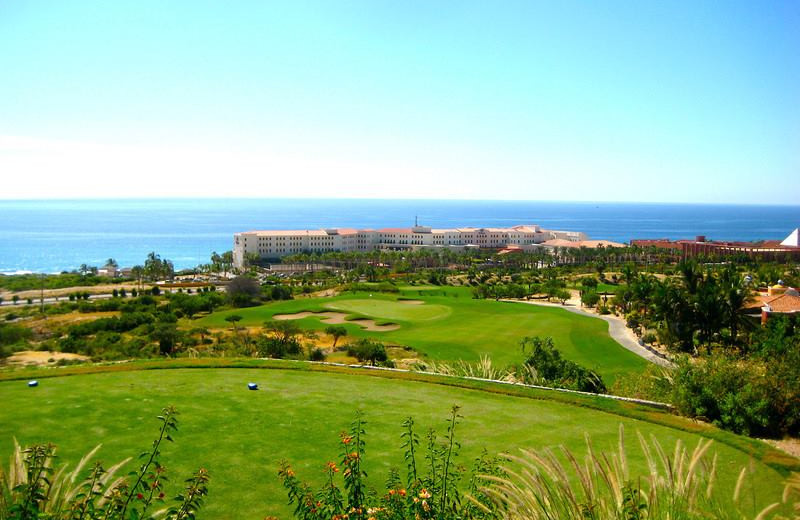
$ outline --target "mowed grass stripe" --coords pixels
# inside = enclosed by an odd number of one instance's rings
[[[444,420],[452,403],[461,405],[464,418],[458,439],[463,443],[462,462],[469,463],[484,448],[492,452],[563,445],[582,453],[585,433],[589,433],[598,449],[611,449],[615,446],[619,423],[627,428],[630,466],[643,471],[644,462],[635,439],[635,431],[655,435],[668,448],[679,438],[692,447],[699,439],[695,434],[595,410],[547,400],[536,400],[413,381],[298,370],[212,369],[179,369],[171,370],[135,371],[48,378],[36,389],[27,388],[24,381],[7,381],[0,384],[4,405],[0,410],[0,450],[9,454],[14,436],[22,443],[50,441],[59,445],[62,460],[74,462],[99,442],[104,444],[101,456],[108,464],[146,449],[157,425],[153,418],[164,405],[175,405],[182,413],[177,443],[164,451],[174,481],[202,465],[212,473],[212,491],[205,514],[212,518],[259,518],[269,514],[288,517],[284,493],[274,473],[281,458],[291,460],[301,476],[321,484],[323,463],[338,459],[337,432],[346,429],[356,408],[365,410],[368,422],[367,468],[372,484],[379,485],[386,477],[391,466],[403,466],[400,448],[400,424],[407,415],[415,417],[421,435],[430,427],[444,430]],[[719,457],[720,486],[732,491],[739,468],[749,462],[747,454],[719,442],[713,448]],[[753,462],[758,501],[762,504],[778,499],[781,489],[781,475],[761,462]],[[253,393],[245,389],[248,381],[258,382],[262,390]]]

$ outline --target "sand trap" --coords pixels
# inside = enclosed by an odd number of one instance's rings
[[[320,317],[321,322],[327,324],[339,324],[352,323],[358,325],[364,329],[370,331],[390,331],[399,329],[401,327],[395,324],[379,325],[372,319],[364,319],[346,320],[347,314],[338,312],[333,312],[329,311],[323,312],[309,312],[304,312],[289,314],[277,314],[272,317],[276,320],[294,320],[309,317]]]
[[[425,303],[424,301],[420,300],[413,300],[399,299],[398,302],[399,303],[410,305],[421,305]]]
[[[394,324],[378,325],[374,320],[370,319],[356,319],[349,322],[354,323],[369,331],[391,331],[399,329],[400,325]]]
[[[304,312],[289,314],[277,314],[273,316],[273,319],[280,320],[292,320],[305,318],[310,316],[321,317],[321,322],[328,324],[339,324],[346,323],[345,317],[346,319],[347,314],[338,312]]]
[[[21,351],[15,353],[7,359],[8,364],[31,365],[45,365],[56,362],[60,360],[81,361],[90,361],[89,357],[77,354],[71,353],[44,351]]]

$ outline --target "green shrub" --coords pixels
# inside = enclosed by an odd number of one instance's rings
[[[606,387],[600,375],[594,371],[585,368],[576,363],[561,357],[561,353],[555,348],[552,338],[526,337],[521,342],[522,349],[526,356],[523,367],[516,370],[517,375],[522,377],[526,383],[537,384],[595,393],[606,393]]]
[[[355,342],[348,344],[347,354],[354,357],[363,363],[369,361],[372,366],[384,364],[388,363],[388,356],[383,343],[365,338],[361,338]]]
[[[0,323],[0,345],[11,345],[18,344],[28,341],[32,336],[32,331],[27,327],[20,325],[5,323]]]
[[[323,350],[319,348],[314,348],[310,351],[309,356],[309,360],[312,361],[323,361],[327,358]]]
[[[585,290],[581,296],[581,302],[584,306],[589,307],[593,307],[598,304],[600,300],[600,296],[596,292],[592,290]]]

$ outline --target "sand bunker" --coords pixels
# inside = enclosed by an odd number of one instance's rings
[[[275,314],[272,319],[281,320],[291,320],[300,319],[308,317],[319,317],[321,322],[327,324],[339,324],[352,323],[358,325],[368,331],[390,331],[399,329],[401,327],[395,324],[379,325],[373,320],[364,318],[346,321],[347,314],[338,312],[333,312],[329,311],[323,312],[309,312],[304,312],[289,314]]]
[[[354,323],[369,331],[391,331],[399,329],[400,325],[394,324],[378,325],[374,320],[370,319],[356,319],[349,322]]]
[[[47,351],[20,351],[15,353],[7,359],[8,364],[29,365],[46,365],[61,360],[86,362],[91,360],[89,357],[72,353],[55,352]]]
[[[425,302],[421,300],[417,300],[397,299],[398,303],[400,303],[410,305],[421,305],[425,303]]]
[[[311,316],[320,317],[320,321],[327,324],[341,324],[346,322],[345,317],[346,319],[347,314],[338,312],[308,312],[304,312],[289,314],[277,314],[273,316],[273,319],[280,320],[292,320],[305,318]]]

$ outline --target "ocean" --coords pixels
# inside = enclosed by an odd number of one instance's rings
[[[590,238],[626,242],[636,238],[691,238],[699,234],[718,240],[783,239],[800,224],[800,206],[778,206],[508,201],[290,199],[127,199],[123,200],[48,200],[0,201],[0,273],[31,272],[57,272],[74,269],[83,264],[100,266],[111,256],[122,266],[140,265],[151,250],[173,261],[176,268],[185,268],[208,262],[212,251],[223,252],[232,248],[232,236],[235,232],[258,229],[312,229],[330,227],[378,228],[411,226],[417,217],[421,225],[437,227],[477,226],[482,227],[501,227],[519,224],[538,224],[544,228],[587,232]]]

